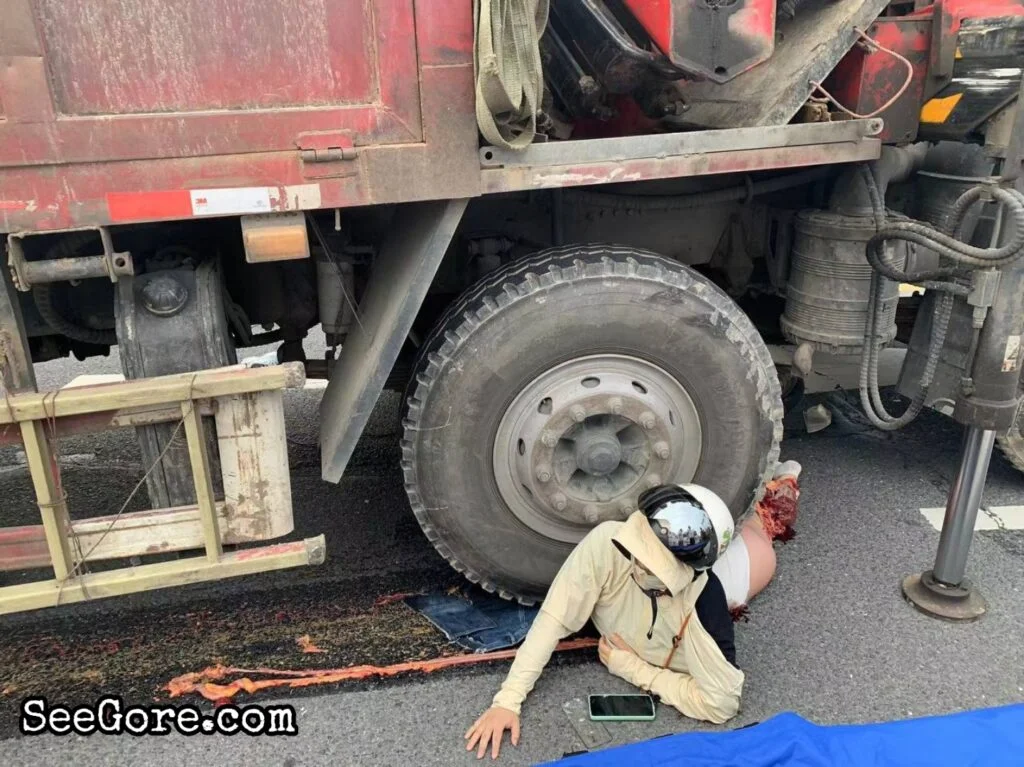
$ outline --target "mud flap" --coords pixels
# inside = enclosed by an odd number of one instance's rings
[[[322,400],[320,441],[323,479],[337,484],[341,477],[406,338],[468,203],[467,199],[410,203],[398,208],[391,234],[382,245],[358,312],[358,318],[343,347]]]

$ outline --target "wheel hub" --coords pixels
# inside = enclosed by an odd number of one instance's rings
[[[598,476],[608,475],[619,466],[622,460],[622,446],[615,429],[599,427],[588,429],[584,427],[575,439],[575,451],[574,456],[579,469],[589,475]]]
[[[700,421],[695,404],[682,385],[658,366],[638,358],[616,355],[601,355],[577,359],[552,368],[528,384],[507,408],[496,433],[493,455],[494,474],[502,497],[519,520],[537,532],[560,541],[577,542],[590,526],[605,520],[623,519],[635,509],[638,493],[663,482],[691,480],[700,460],[702,441]]]

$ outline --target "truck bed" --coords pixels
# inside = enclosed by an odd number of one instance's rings
[[[538,151],[548,159],[535,163],[530,152],[505,164],[480,155],[475,115],[472,3],[467,0],[55,0],[0,0],[0,225],[0,233],[40,232],[141,222],[468,197],[504,191],[777,168],[870,159],[878,155],[877,131],[841,125],[787,126],[770,141],[728,129],[702,140],[678,140],[670,134],[634,137],[624,150],[595,140],[572,141],[571,162],[551,145]]]

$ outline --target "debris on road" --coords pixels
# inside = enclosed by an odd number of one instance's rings
[[[408,598],[419,596],[423,593],[421,592],[403,592],[399,593],[388,594],[378,597],[374,602],[372,607],[376,608],[382,607],[391,604],[404,601]]]
[[[326,653],[327,651],[317,646],[308,634],[296,638],[296,643],[302,653]]]
[[[823,430],[832,424],[832,416],[830,412],[824,405],[820,403],[804,411],[804,420],[807,433],[811,434]]]

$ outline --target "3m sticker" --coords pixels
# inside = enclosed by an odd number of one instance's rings
[[[267,213],[271,211],[270,190],[265,187],[244,187],[238,188],[191,190],[192,213],[197,216],[243,214],[254,213]]]

